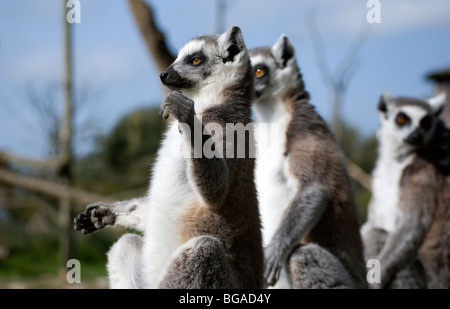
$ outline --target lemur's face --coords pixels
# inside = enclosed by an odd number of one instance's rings
[[[380,115],[381,127],[381,131],[384,137],[389,136],[398,146],[402,146],[411,149],[417,149],[427,144],[430,140],[434,132],[436,125],[436,121],[439,115],[442,111],[445,103],[445,96],[438,96],[427,101],[418,99],[401,97],[397,98],[391,98],[388,94],[384,94],[381,98],[378,107]]]
[[[291,88],[298,80],[298,72],[299,70],[295,58],[295,50],[288,38],[282,35],[272,47],[263,47],[252,49],[249,52],[252,64],[254,76],[254,85],[257,102],[260,102],[278,95],[283,95],[286,90]]]
[[[228,86],[238,81],[243,75],[247,73],[249,66],[249,58],[240,29],[237,27],[231,27],[227,32],[221,35],[206,35],[197,37],[188,43],[179,51],[177,59],[160,76],[161,80],[169,89],[183,92],[187,96],[196,94],[202,89],[209,85],[220,83],[220,89],[224,89]]]

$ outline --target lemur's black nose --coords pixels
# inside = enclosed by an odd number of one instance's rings
[[[424,141],[424,137],[423,134],[420,129],[417,129],[409,135],[405,140],[405,142],[409,144],[414,146],[418,146],[422,145]]]
[[[167,77],[169,74],[168,72],[164,72],[160,74],[160,77],[161,81],[164,81]]]

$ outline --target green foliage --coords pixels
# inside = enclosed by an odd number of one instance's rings
[[[58,256],[59,239],[58,234],[57,200],[20,189],[11,189],[7,202],[7,212],[0,207],[0,288],[9,286],[16,281],[34,287],[59,287],[65,283],[65,278],[60,276],[61,268]],[[150,169],[155,157],[165,125],[157,107],[140,109],[123,117],[110,133],[98,138],[98,146],[93,153],[77,160],[74,167],[75,186],[103,194],[112,194],[119,199],[139,196],[147,190]],[[80,260],[82,282],[99,277],[106,278],[106,253],[110,247],[124,231],[123,229],[109,229],[86,236],[78,232],[73,232],[74,248],[73,258]],[[84,209],[85,205],[78,205],[71,217]],[[59,277],[58,282],[52,279]]]
[[[157,152],[159,145],[162,132],[165,126],[159,113],[159,109],[155,108],[149,109],[140,109],[123,118],[115,127],[112,131],[103,141],[100,151],[100,155],[111,169],[121,172],[132,168],[136,160],[145,157],[153,156]]]
[[[356,128],[344,124],[342,127],[342,137],[339,143],[345,154],[350,159],[355,163],[367,173],[371,173],[374,167],[375,162],[377,155],[377,139],[375,135],[372,135],[367,137],[361,136],[361,135]]]
[[[10,219],[0,225],[0,234],[9,236],[7,238],[3,237],[2,242],[2,246],[8,248],[8,254],[0,259],[0,288],[9,287],[15,281],[21,282],[27,286],[45,287],[46,283],[50,287],[57,287],[65,282],[64,277],[59,282],[53,282],[52,278],[57,278],[60,272],[64,275],[69,271],[60,265],[58,254],[58,240],[57,227],[50,227],[48,231],[44,233],[40,232],[38,233],[31,231],[27,228],[21,228],[29,224],[29,222],[18,221]],[[106,278],[106,252],[118,235],[110,232],[99,232],[94,235],[88,236],[81,235],[80,233],[74,234],[74,253],[72,258],[79,259],[81,266],[81,274],[82,282],[86,283],[98,277]],[[32,283],[35,281],[43,281],[38,283]]]
[[[101,193],[108,194],[113,194],[123,191],[146,187],[148,184],[149,172],[154,161],[165,126],[165,121],[163,121],[158,108],[152,107],[135,111],[128,115],[124,116],[108,135],[98,138],[98,147],[95,152],[78,161],[76,172],[76,182],[77,186]]]

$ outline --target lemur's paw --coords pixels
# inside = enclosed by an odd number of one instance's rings
[[[282,270],[283,260],[279,253],[281,251],[276,248],[271,248],[270,245],[265,249],[265,262],[266,266],[265,273],[265,277],[267,286],[272,286],[276,284],[280,276],[281,270]]]
[[[171,115],[181,123],[189,124],[193,123],[195,112],[194,106],[194,102],[180,92],[176,91],[169,93],[161,105],[161,111],[164,119],[166,119]]]
[[[79,229],[84,235],[89,234],[94,232],[103,228],[107,225],[113,225],[115,222],[116,216],[110,209],[108,204],[99,202],[88,205],[85,210],[77,216],[74,220],[74,229],[78,231]]]

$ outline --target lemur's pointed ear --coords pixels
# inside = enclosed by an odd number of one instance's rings
[[[446,93],[442,93],[440,94],[435,96],[429,99],[428,102],[430,105],[433,111],[433,113],[435,116],[439,116],[442,112],[445,106],[446,102]]]
[[[246,47],[244,41],[240,28],[236,26],[232,26],[223,34],[219,38],[219,45],[222,50],[222,57],[224,62],[229,62],[229,61],[233,62],[235,56],[243,51],[245,51]]]
[[[386,91],[381,94],[378,105],[378,111],[384,114],[386,114],[388,110],[388,105],[392,100],[392,98],[389,92]]]
[[[272,46],[272,53],[276,61],[282,68],[286,67],[288,61],[294,57],[295,57],[295,50],[292,44],[288,38],[284,35],[281,35],[277,42]]]

